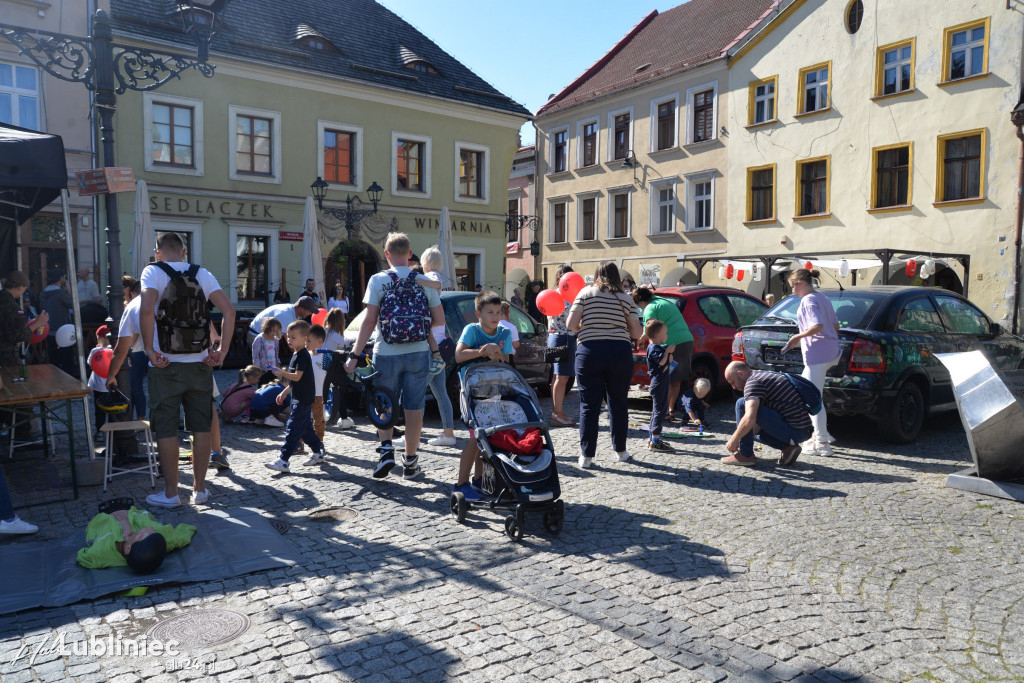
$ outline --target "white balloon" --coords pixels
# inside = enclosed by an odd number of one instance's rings
[[[718,275],[720,280],[725,280],[725,266],[720,266],[719,268]]]
[[[58,329],[55,334],[57,346],[63,348],[73,346],[76,342],[75,326],[72,324],[65,324]]]
[[[839,276],[844,278],[848,276],[850,272],[850,267],[848,261],[844,259],[841,262],[838,270]]]

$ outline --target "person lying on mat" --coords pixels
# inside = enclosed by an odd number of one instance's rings
[[[133,499],[125,498],[99,504],[100,513],[91,520],[86,529],[86,546],[77,552],[77,563],[92,570],[126,565],[141,574],[149,574],[157,570],[168,552],[189,545],[197,527],[187,524],[172,525],[161,524],[147,511],[135,508]]]

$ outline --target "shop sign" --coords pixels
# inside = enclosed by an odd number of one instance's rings
[[[302,242],[304,238],[303,237],[303,233],[299,231],[285,231],[281,230],[283,231],[279,231],[279,241],[295,241]]]
[[[136,187],[132,167],[106,167],[97,169],[90,169],[79,171],[75,174],[80,196],[88,196],[101,194],[134,191]]]
[[[477,219],[470,220],[456,219],[452,219],[451,224],[452,233],[492,235],[491,223],[489,221]],[[438,218],[428,217],[413,217],[414,229],[436,231],[440,228],[440,222]],[[500,229],[504,230],[503,222]]]
[[[509,242],[506,246],[506,255],[517,255],[520,250],[520,246],[518,242]]]
[[[273,207],[272,203],[222,200],[200,197],[195,198],[185,197],[174,197],[150,194],[150,210],[154,212],[193,216],[215,216],[264,219],[274,219],[271,211]]]
[[[645,264],[641,263],[639,266],[639,285],[646,285],[654,287],[658,287],[660,280],[660,264]]]

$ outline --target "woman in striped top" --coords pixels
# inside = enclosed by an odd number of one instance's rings
[[[628,461],[631,456],[626,450],[628,423],[627,397],[633,370],[632,340],[641,336],[640,322],[632,299],[623,292],[619,272],[614,262],[603,262],[596,270],[593,284],[580,291],[571,308],[566,323],[568,329],[577,331],[577,347],[575,367],[580,396],[580,432],[582,453],[579,458],[580,468],[590,468],[595,454],[601,401],[607,397],[613,446],[619,461]]]

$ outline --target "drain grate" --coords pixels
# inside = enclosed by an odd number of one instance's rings
[[[207,609],[180,614],[160,621],[145,633],[150,639],[162,642],[166,645],[173,641],[177,644],[176,648],[180,650],[192,650],[215,646],[232,641],[246,632],[250,624],[249,617],[243,613],[225,609]]]
[[[273,529],[280,535],[285,535],[290,528],[290,524],[282,520],[276,519],[269,519],[268,521]]]
[[[353,509],[345,507],[331,507],[321,509],[311,512],[307,515],[310,521],[321,523],[335,523],[349,521],[358,515],[357,511]]]

